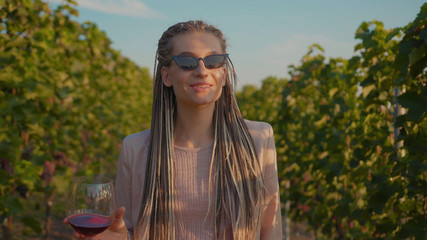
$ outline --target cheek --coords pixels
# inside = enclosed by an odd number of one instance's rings
[[[190,73],[183,71],[173,71],[175,72],[171,72],[170,80],[171,80],[172,85],[174,85],[174,87],[182,87],[181,85],[185,84],[186,80],[189,78],[188,74]]]
[[[218,74],[218,84],[221,84],[219,85],[224,86],[226,81],[226,69],[224,68],[222,68],[220,72]]]
[[[218,101],[221,97],[223,95],[224,87],[220,87],[218,90],[217,95],[215,97],[215,101]]]

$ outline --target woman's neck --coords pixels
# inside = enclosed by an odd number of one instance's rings
[[[214,104],[199,108],[187,108],[178,106],[177,111],[177,117],[175,127],[175,145],[182,147],[191,148],[197,148],[202,147],[211,143],[214,137],[214,123],[213,125]]]

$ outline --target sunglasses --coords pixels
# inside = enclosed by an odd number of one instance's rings
[[[204,58],[199,58],[189,55],[180,55],[172,56],[172,58],[168,64],[169,65],[172,61],[172,60],[183,70],[193,70],[197,69],[199,65],[199,61],[201,60],[204,62],[204,66],[208,69],[216,69],[222,67],[226,61],[228,57],[228,54],[214,54],[208,56]]]

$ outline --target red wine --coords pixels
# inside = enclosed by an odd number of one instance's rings
[[[83,214],[78,214],[68,217],[68,221],[75,231],[86,236],[92,236],[100,233],[107,229],[110,225],[111,223],[110,219],[104,216],[99,215],[95,214],[85,213]]]

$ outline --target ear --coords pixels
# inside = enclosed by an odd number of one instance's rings
[[[222,86],[225,86],[227,73],[226,67],[222,67],[223,72],[222,77]]]
[[[164,66],[161,69],[161,74],[163,83],[166,87],[170,87],[172,86],[172,82],[170,78],[169,72],[169,68]]]

